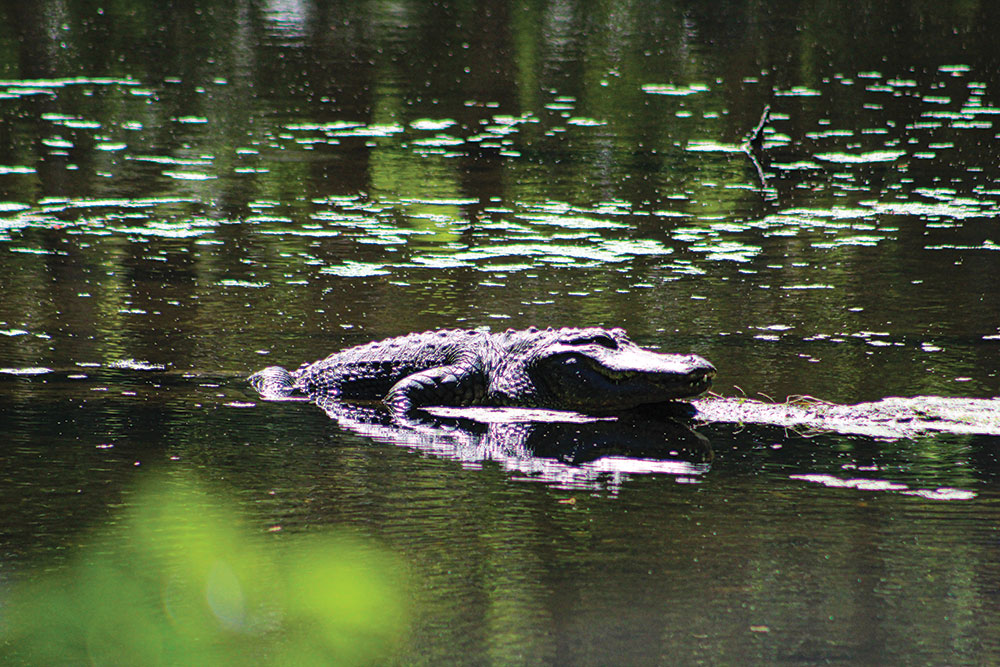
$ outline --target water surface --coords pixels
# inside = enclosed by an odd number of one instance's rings
[[[623,326],[643,346],[703,355],[718,366],[717,392],[779,399],[801,394],[850,403],[896,395],[997,396],[1000,359],[1000,256],[996,15],[991,3],[795,3],[700,5],[682,2],[422,3],[213,2],[193,8],[43,2],[0,8],[0,419],[3,470],[0,580],[68,559],[90,532],[111,522],[149,470],[192,472],[232,490],[261,532],[352,527],[410,560],[422,579],[406,663],[989,662],[997,660],[996,438],[946,435],[889,441],[723,424],[698,426],[694,435],[645,424],[626,427],[630,449],[591,423],[485,429],[464,423],[417,433],[348,423],[303,403],[259,404],[242,379],[267,364],[297,365],[351,344],[438,327]],[[748,153],[741,144],[769,105],[762,146]],[[586,442],[569,455],[559,442]]]

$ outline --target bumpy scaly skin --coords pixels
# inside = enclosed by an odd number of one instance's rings
[[[621,329],[530,329],[492,334],[486,330],[447,330],[419,333],[349,348],[290,373],[281,367],[268,367],[249,379],[264,398],[279,399],[302,395],[317,400],[381,400],[400,413],[422,405],[535,407],[596,412],[606,412],[697,395],[707,390],[716,371],[708,361],[694,355],[669,355],[649,351],[635,345]]]

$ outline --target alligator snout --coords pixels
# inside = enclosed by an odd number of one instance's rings
[[[696,378],[713,379],[717,373],[717,370],[713,364],[702,358],[696,356],[695,360],[697,365],[693,370],[688,373],[688,377]]]
[[[701,357],[693,356],[692,360],[694,367],[688,371],[685,377],[688,383],[692,386],[704,391],[710,387],[713,379],[716,375],[717,371],[713,364]]]

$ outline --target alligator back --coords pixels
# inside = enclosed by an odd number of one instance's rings
[[[461,366],[465,371],[482,370],[484,353],[492,348],[490,334],[484,330],[442,330],[412,334],[369,343],[340,351],[312,364],[305,364],[291,374],[295,389],[307,395],[359,400],[383,400],[398,382],[415,374],[435,368]]]

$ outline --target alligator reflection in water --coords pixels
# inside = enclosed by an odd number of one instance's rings
[[[591,416],[580,413],[540,409],[468,407],[425,407],[402,415],[378,404],[366,405],[319,397],[312,400],[345,429],[372,439],[404,446],[476,467],[491,461],[509,472],[564,487],[616,487],[631,474],[665,473],[688,479],[708,473],[714,452],[708,439],[689,425],[736,424],[751,426],[775,426],[798,431],[839,433],[882,439],[912,438],[936,433],[1000,435],[1000,399],[925,397],[889,398],[877,402],[841,405],[810,399],[771,404],[748,399],[713,397],[686,402],[670,402],[624,411],[616,416]]]
[[[409,447],[428,454],[458,461],[464,465],[477,467],[491,461],[510,473],[564,487],[615,488],[630,474],[662,473],[686,478],[706,474],[713,455],[708,439],[670,416],[653,417],[645,414],[629,413],[613,417],[593,417],[575,413],[546,410],[511,408],[430,408],[414,411],[403,417],[379,407],[319,399],[316,403],[342,427],[374,440]]]

